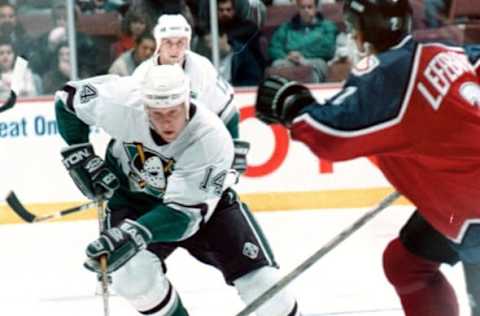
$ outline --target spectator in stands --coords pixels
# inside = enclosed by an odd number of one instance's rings
[[[131,75],[139,64],[153,56],[156,46],[155,40],[153,36],[150,32],[146,32],[137,37],[133,48],[125,52],[116,59],[113,63],[109,70],[109,74],[116,74],[122,76],[126,76]]]
[[[101,14],[112,11],[116,10],[121,12],[128,7],[128,0],[76,0],[76,5],[79,10],[81,14],[90,15],[97,14]]]
[[[443,26],[448,15],[448,12],[451,4],[451,0],[425,0],[424,4],[425,8],[425,22],[427,27],[433,28],[437,28]]]
[[[258,34],[259,30],[256,24],[239,16],[236,11],[235,6],[236,0],[217,0],[218,16],[218,22],[220,30],[228,35],[230,39],[235,39],[242,43],[246,43],[252,40],[253,37]]]
[[[269,57],[273,62],[271,67],[294,67],[298,65],[310,65],[315,69],[314,82],[324,82],[325,80],[328,68],[327,62],[334,57],[336,44],[337,28],[334,22],[324,18],[321,13],[317,12],[318,0],[296,0],[296,5],[298,12],[291,20],[280,25],[273,35],[268,48],[268,53]]]
[[[60,89],[67,81],[71,80],[71,72],[70,53],[70,49],[67,42],[62,42],[57,45],[55,53],[54,61],[50,70],[43,76],[43,80],[44,94],[54,94],[55,91]]]
[[[0,37],[0,99],[4,99],[8,97],[10,93],[11,87],[13,69],[16,55],[14,48],[8,37]],[[27,68],[19,93],[19,97],[27,97],[36,96],[42,93],[42,83],[40,77]]]
[[[219,37],[219,44],[220,64],[218,73],[233,86],[255,86],[259,83],[263,76],[263,70],[254,56],[250,51],[249,48],[234,39],[229,39],[227,34],[220,32]],[[211,54],[212,48],[212,39],[210,31],[206,30],[204,34],[200,36],[197,53],[198,53],[212,60]]]
[[[237,15],[241,20],[248,21],[255,23],[259,29],[264,23],[266,16],[266,6],[262,1],[258,0],[237,0],[233,2],[235,11]],[[210,21],[209,4],[210,0],[197,0],[189,1],[187,0],[194,16],[199,20],[204,21],[207,25]]]
[[[328,63],[328,69],[326,81],[329,82],[337,82],[345,80],[350,72],[353,65],[357,64],[360,60],[366,54],[361,54],[358,50],[354,39],[348,34],[344,32],[338,34],[336,40],[336,48],[334,57]]]
[[[112,44],[112,55],[113,59],[117,58],[123,53],[133,48],[136,40],[140,35],[147,31],[150,31],[151,29],[147,22],[148,19],[146,15],[141,12],[129,9],[126,13],[122,20],[121,28],[122,30],[122,34],[119,39],[119,40]]]
[[[2,2],[0,5],[0,36],[9,38],[16,52],[20,55],[29,58],[31,50],[31,45],[32,41],[26,33],[25,30],[19,22],[18,22],[16,10],[15,6],[6,2]]]
[[[35,49],[30,49],[31,53],[29,58],[32,69],[36,72],[43,76],[46,72],[54,66],[52,63],[55,58],[58,44],[68,40],[67,35],[67,26],[65,22],[66,18],[66,9],[65,4],[59,2],[52,10],[52,18],[55,24],[53,29],[46,33],[41,35],[32,45]],[[78,70],[78,74],[80,78],[85,78],[94,75],[104,73],[108,70],[108,66],[103,69],[104,65],[97,65],[97,51],[96,46],[91,36],[82,32],[76,31],[77,50]],[[76,14],[75,21],[78,22],[78,14]]]
[[[294,4],[294,0],[272,0],[268,1],[264,1],[264,2],[267,6],[276,5],[290,5]]]
[[[131,0],[130,10],[133,10],[143,12],[149,17],[148,24],[151,25],[155,25],[159,17],[164,14],[182,14],[188,20],[188,14],[187,10],[189,10],[185,1],[186,0]],[[191,23],[191,21],[188,22]]]
[[[55,51],[60,43],[66,40],[65,27],[66,29],[66,8],[64,4],[57,4],[51,8],[51,16],[53,23],[53,28],[49,31],[38,36],[32,43],[33,50],[31,52],[29,58],[29,64],[33,71],[41,76],[54,67],[52,61],[55,55]]]
[[[259,66],[263,69],[266,63],[260,49],[259,40],[260,32],[256,24],[238,15],[236,9],[236,0],[217,0],[218,16],[218,21],[220,32],[227,34],[228,38],[231,43],[235,42],[247,46],[250,51],[259,62]]]

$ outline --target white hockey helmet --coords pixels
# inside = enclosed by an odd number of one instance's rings
[[[183,69],[179,65],[175,64],[173,65],[161,65],[150,67],[144,77],[141,87],[142,94],[144,105],[153,108],[169,108],[183,103],[186,107],[188,118],[188,113],[190,101],[190,82]]]
[[[160,46],[162,39],[166,38],[177,37],[186,37],[188,42],[188,46],[189,48],[192,34],[192,30],[190,25],[183,15],[179,14],[164,14],[159,17],[157,25],[154,28],[153,33],[157,44],[157,48]]]

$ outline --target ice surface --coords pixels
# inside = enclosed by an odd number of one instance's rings
[[[98,235],[97,221],[78,221],[62,223],[0,225],[0,316],[99,316],[103,315],[102,300],[100,296],[94,296],[97,278],[82,267],[85,245]],[[387,209],[328,254],[293,282],[290,287],[297,297],[303,314],[312,316],[322,315],[403,316],[396,296],[384,277],[381,265],[381,255],[384,247],[397,233],[411,212],[413,207],[394,206]],[[283,273],[289,272],[328,241],[362,215],[366,209],[341,209],[323,210],[286,211],[255,213],[270,241]],[[243,306],[237,295],[234,288],[225,285],[219,272],[198,262],[183,251],[177,251],[167,261],[169,278],[177,289],[192,316],[234,316]],[[468,315],[461,266],[452,267],[445,266],[443,270],[456,288],[463,315]],[[138,315],[121,297],[114,295],[111,299],[111,316]]]

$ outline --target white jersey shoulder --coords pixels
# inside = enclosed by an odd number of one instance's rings
[[[149,125],[147,117],[143,107],[142,97],[140,87],[140,83],[134,77],[122,77],[115,75],[105,75],[78,81],[72,81],[67,83],[77,89],[73,101],[73,106],[78,118],[89,125],[94,125],[105,130],[105,132],[114,138],[126,141],[137,141],[138,137],[147,130]]]
[[[218,73],[210,61],[206,58],[194,52],[188,51],[185,58],[184,69],[190,78],[192,87],[192,97],[199,100],[209,108],[213,112],[217,114],[223,121],[227,122],[233,115],[237,111],[233,104],[233,100],[234,92],[232,86],[221,76]]]
[[[155,61],[158,59],[158,55],[154,55],[154,56],[144,61],[139,65],[137,66],[131,76],[136,78],[139,82],[142,82],[147,72],[147,70],[154,66],[158,65],[159,64]]]

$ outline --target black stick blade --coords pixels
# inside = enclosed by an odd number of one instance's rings
[[[27,222],[31,223],[35,221],[36,216],[29,212],[22,204],[19,200],[16,195],[13,191],[10,191],[8,195],[7,196],[6,201],[7,203],[14,212],[22,219]]]
[[[9,97],[0,107],[0,112],[3,112],[11,108],[15,105],[17,97],[15,92],[12,90],[11,89]]]

